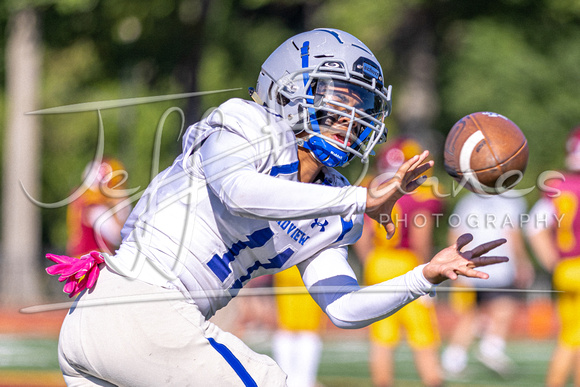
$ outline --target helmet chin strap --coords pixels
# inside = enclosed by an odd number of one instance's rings
[[[266,105],[259,96],[253,87],[249,87],[248,89],[250,97],[259,105],[262,106],[266,106]]]
[[[324,138],[311,134],[298,140],[298,146],[299,146],[307,150],[322,164],[328,167],[332,167],[347,166],[349,159],[349,153],[339,149],[323,139]]]

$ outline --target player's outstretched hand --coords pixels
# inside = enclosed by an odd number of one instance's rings
[[[423,274],[428,281],[434,284],[438,284],[447,279],[455,280],[460,275],[469,277],[485,279],[490,278],[488,274],[474,269],[474,268],[508,261],[508,257],[498,256],[481,256],[484,254],[505,243],[507,239],[499,239],[482,244],[468,251],[460,251],[464,246],[473,240],[472,234],[463,234],[457,240],[455,244],[444,249],[434,256],[434,257],[423,269]]]
[[[433,166],[433,161],[424,162],[429,155],[429,151],[424,151],[422,154],[414,156],[401,165],[393,178],[375,187],[370,187],[367,192],[366,213],[369,217],[382,224],[386,230],[388,240],[392,237],[396,228],[391,216],[392,210],[397,200],[406,193],[414,190],[426,180],[425,172]]]

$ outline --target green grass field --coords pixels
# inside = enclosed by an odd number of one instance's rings
[[[57,339],[41,339],[0,335],[0,386],[64,386],[59,373],[56,355]],[[471,360],[467,371],[461,380],[451,380],[447,382],[448,387],[470,386],[475,387],[498,386],[520,386],[525,387],[542,386],[547,366],[554,344],[552,340],[546,341],[517,340],[509,342],[508,353],[517,364],[517,372],[510,378],[504,379],[493,373],[475,360]],[[325,341],[319,372],[319,380],[326,387],[371,387],[367,363],[368,353],[368,342],[358,339],[338,340],[334,337]],[[407,346],[403,345],[397,350],[396,387],[421,386],[414,369],[412,355]],[[270,355],[270,341],[266,339],[249,343],[256,350]]]
[[[447,385],[451,387],[470,386],[542,386],[548,362],[554,343],[546,342],[514,341],[509,344],[508,353],[518,365],[517,373],[507,380],[503,378],[486,368],[474,359],[470,361],[468,368],[460,380],[449,380]],[[358,342],[326,343],[320,368],[320,380],[325,386],[342,387],[350,386],[371,387],[368,369],[368,343],[359,341]],[[397,382],[396,386],[420,386],[421,384],[414,368],[412,354],[409,348],[402,345],[397,351],[396,378]]]
[[[485,367],[475,359],[471,358],[467,369],[460,379],[448,380],[446,387],[493,387],[500,386],[539,387],[543,386],[548,364],[555,342],[551,340],[544,341],[518,340],[508,342],[507,354],[513,359],[517,366],[516,372],[510,378],[503,378]],[[326,387],[372,387],[368,367],[368,358],[369,344],[363,340],[340,340],[335,339],[325,341],[319,372],[319,381]],[[396,387],[422,386],[414,368],[412,353],[406,345],[401,345],[398,349],[396,355]],[[260,352],[270,354],[268,341],[258,344],[252,344],[253,348]]]

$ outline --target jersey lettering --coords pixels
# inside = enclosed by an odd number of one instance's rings
[[[284,221],[278,221],[277,223],[280,227],[283,230],[294,240],[298,242],[302,245],[310,238],[305,232],[300,229],[291,221],[286,220]]]

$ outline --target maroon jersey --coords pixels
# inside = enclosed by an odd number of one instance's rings
[[[564,180],[556,179],[549,181],[548,185],[560,191],[560,194],[553,197],[546,197],[553,203],[559,223],[554,231],[559,252],[562,259],[580,256],[580,174],[568,173],[564,173]]]
[[[415,225],[419,227],[425,226],[425,224],[429,219],[442,210],[442,202],[432,194],[430,187],[421,187],[409,194],[405,195],[397,201],[392,213],[393,221],[397,227],[395,234],[390,240],[386,240],[386,233],[382,225],[376,223],[374,242],[377,248],[410,248],[410,226]],[[429,213],[424,216],[424,212]]]

